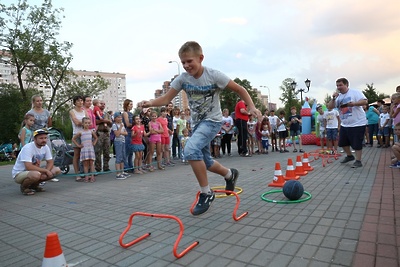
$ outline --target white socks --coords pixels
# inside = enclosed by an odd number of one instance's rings
[[[223,177],[227,180],[229,180],[231,178],[232,174],[231,169],[228,169],[228,173]]]
[[[211,190],[209,185],[202,187],[201,188],[201,193],[206,193],[207,194],[211,193]]]

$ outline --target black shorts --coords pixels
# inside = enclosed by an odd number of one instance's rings
[[[289,137],[288,136],[288,132],[286,131],[280,131],[278,132],[279,134],[279,138],[281,139]]]
[[[365,124],[364,126],[350,127],[344,127],[342,126],[340,127],[339,138],[338,146],[341,147],[351,146],[354,150],[362,150],[365,131]]]

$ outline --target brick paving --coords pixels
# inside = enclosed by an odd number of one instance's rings
[[[387,168],[390,163],[390,150],[373,148],[364,149],[363,162],[364,168],[350,169],[351,163],[341,165],[337,159],[323,167],[320,159],[310,162],[315,170],[300,179],[306,191],[312,193],[312,199],[306,202],[286,205],[266,202],[260,199],[261,194],[276,188],[266,187],[273,179],[275,163],[280,162],[284,173],[289,156],[296,162],[296,153],[273,153],[243,158],[234,153],[232,157],[225,157],[219,160],[222,164],[241,170],[237,186],[243,188],[237,215],[249,212],[242,220],[233,221],[232,214],[236,201],[234,197],[217,198],[209,212],[199,217],[192,216],[189,211],[198,189],[190,167],[179,163],[174,167],[141,175],[134,175],[126,180],[114,180],[115,174],[98,175],[96,183],[76,183],[73,176],[62,176],[59,183],[48,182],[45,187],[47,191],[33,196],[23,196],[10,176],[11,166],[0,166],[0,266],[40,266],[43,258],[46,234],[57,231],[68,266],[300,266],[400,266],[399,259],[400,228],[399,219],[399,184],[400,170]],[[172,252],[180,227],[174,220],[144,217],[135,217],[131,228],[123,241],[127,243],[147,232],[151,232],[151,236],[125,250],[118,244],[119,237],[126,227],[130,215],[135,212],[176,215],[183,222],[185,231],[177,249],[178,253],[197,240],[200,244],[180,259],[175,258]],[[210,186],[224,186],[223,178],[210,174]],[[275,194],[268,197],[284,200],[283,194]],[[315,150],[317,146],[306,146],[306,151]]]

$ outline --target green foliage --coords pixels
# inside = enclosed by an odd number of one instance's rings
[[[234,111],[236,105],[240,98],[237,94],[228,89],[224,89],[226,90],[223,90],[220,96],[221,100],[221,108],[222,110],[226,108],[228,109],[230,113]],[[265,109],[266,107],[262,105],[261,101],[258,99],[256,89],[253,89],[251,85],[250,81],[246,80],[247,79],[242,80],[238,78],[235,78],[234,81],[235,82],[247,90],[254,103],[256,108],[260,110]]]
[[[7,142],[10,140],[19,143],[18,137],[18,133],[21,127],[21,126],[25,113],[31,109],[31,101],[21,101],[21,95],[16,85],[0,84],[0,104],[1,108],[0,121],[0,125],[2,125],[0,133],[0,142]],[[37,91],[33,90],[29,90],[27,93],[27,97],[30,99],[32,95],[37,94]]]
[[[284,110],[286,114],[286,118],[290,117],[291,111],[290,113],[290,108],[294,106],[298,109],[298,114],[301,108],[301,104],[299,100],[297,99],[296,95],[291,86],[291,84],[294,80],[291,78],[286,78],[282,83],[281,87],[280,85],[280,89],[282,92],[281,97],[279,98],[284,105],[283,110]],[[280,111],[283,109],[281,107],[276,113],[278,116]]]
[[[385,98],[389,98],[391,96],[380,93],[378,95],[378,93],[375,88],[373,83],[369,84],[366,84],[366,89],[365,89],[362,91],[368,100],[369,105],[370,104],[375,102],[379,100],[381,100]]]

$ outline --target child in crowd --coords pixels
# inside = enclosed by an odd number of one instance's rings
[[[229,110],[224,108],[223,113],[222,123],[221,130],[222,134],[223,134],[221,142],[221,149],[224,156],[226,151],[229,157],[230,155],[231,157],[231,144],[234,131],[233,129],[234,125],[234,122],[231,116],[229,116]]]
[[[160,168],[161,166],[162,154],[161,135],[164,131],[164,130],[161,124],[157,120],[158,116],[156,111],[152,111],[151,114],[151,120],[149,123],[149,144],[148,157],[149,171],[152,172],[154,171],[154,167],[152,164],[153,155],[154,151],[154,148],[156,148],[156,158]],[[165,114],[165,110],[164,108],[164,112]]]
[[[275,115],[275,110],[271,110],[270,113],[270,115],[268,116],[271,128],[270,135],[272,150],[272,152],[278,152],[277,139],[278,138],[277,123],[279,119],[277,115]]]
[[[114,113],[114,122],[112,126],[111,131],[113,131],[115,136],[114,140],[115,154],[116,152],[115,167],[117,172],[116,175],[116,179],[120,180],[124,180],[130,176],[128,173],[124,172],[124,163],[126,155],[125,148],[125,136],[128,135],[128,134],[123,123],[122,122],[122,113],[118,111]]]
[[[189,162],[197,179],[201,191],[196,205],[191,211],[193,215],[199,215],[206,212],[215,198],[215,194],[211,189],[208,182],[207,170],[220,175],[224,177],[226,181],[226,191],[234,191],[239,172],[235,169],[229,169],[223,166],[219,163],[211,158],[210,147],[210,143],[217,133],[221,130],[222,118],[220,100],[220,92],[226,88],[235,92],[243,99],[248,106],[249,113],[261,117],[261,113],[256,108],[248,92],[242,87],[220,72],[202,65],[204,57],[201,46],[197,42],[189,41],[182,46],[179,51],[179,55],[183,68],[187,71],[177,77],[172,81],[170,90],[165,94],[155,99],[148,101],[142,101],[142,107],[161,106],[166,105],[182,90],[186,92],[189,102],[192,116],[193,130],[191,138],[187,142],[185,148],[185,157]]]
[[[134,164],[134,173],[139,174],[143,174],[144,172],[141,166],[142,164],[143,153],[144,149],[143,140],[143,136],[147,136],[147,133],[145,132],[144,125],[141,124],[141,120],[139,115],[138,115],[134,117],[134,124],[132,128],[131,137],[130,150],[135,153]]]
[[[77,147],[81,148],[80,157],[80,162],[82,162],[85,175],[85,182],[95,182],[95,178],[94,174],[95,170],[94,166],[95,154],[94,147],[97,142],[98,138],[95,132],[90,128],[91,124],[91,119],[88,117],[82,117],[82,124],[83,130],[79,132],[73,136],[72,141]],[[89,178],[89,174],[88,176],[89,171],[91,174]],[[78,139],[81,139],[79,144]]]
[[[400,123],[400,93],[393,93],[391,97],[392,102],[390,110],[390,117],[391,117],[393,121],[392,123],[393,131],[394,133],[394,128],[397,123]],[[399,141],[396,134],[394,134],[393,142],[399,142]]]
[[[326,117],[325,119],[326,114],[324,114],[324,111],[321,105],[317,105],[316,109],[319,114],[318,113],[317,120],[317,126],[319,129],[319,134],[321,149],[324,150],[324,147],[326,139]]]
[[[248,140],[248,146],[249,154],[250,156],[254,154],[254,150],[255,144],[257,141],[255,132],[256,130],[256,126],[257,122],[253,116],[249,114],[249,118],[247,124]],[[259,149],[260,151],[260,148]]]
[[[99,99],[95,99],[92,101],[93,107],[93,113],[95,116],[96,120],[98,120],[103,119],[104,113],[100,108],[100,101]],[[106,122],[104,125],[105,126],[107,126]]]
[[[288,136],[287,125],[286,127],[287,122],[285,118],[285,111],[281,110],[279,115],[277,125],[277,130],[278,132],[280,153],[289,152],[286,148],[286,139]]]
[[[397,135],[397,140],[392,147],[392,151],[395,157],[392,160],[392,164],[389,166],[392,168],[400,168],[400,144],[399,140],[400,136],[400,122],[394,126],[394,133],[396,137]]]
[[[339,113],[336,109],[331,108],[330,110],[329,108],[325,115],[326,125],[327,146],[327,150],[331,150],[335,153],[337,152],[338,144],[337,138],[338,136],[338,128],[340,124],[340,120]]]
[[[389,146],[389,141],[390,143],[389,136],[390,116],[388,112],[388,106],[384,105],[382,108],[382,112],[379,117],[379,123],[378,121],[379,126],[378,137],[378,144],[379,142],[378,148],[384,147],[382,148],[388,148]],[[382,136],[384,136],[384,143],[383,145],[383,140]]]
[[[162,107],[160,110],[160,115],[157,119],[157,120],[163,128],[163,132],[161,134],[161,146],[162,156],[164,161],[164,165],[167,166],[171,166],[170,159],[170,151],[169,147],[171,139],[169,134],[168,127],[167,111],[166,107]],[[158,169],[160,170],[164,170],[164,167],[161,162],[157,158]]]
[[[292,139],[293,148],[294,148],[293,152],[297,152],[296,146],[296,142],[295,138],[297,137],[299,142],[299,152],[302,153],[304,152],[302,148],[301,132],[300,127],[300,126],[302,122],[301,116],[297,114],[296,115],[297,111],[296,107],[292,106],[290,110],[292,115],[289,118],[288,123],[289,121],[290,131],[290,135]]]
[[[217,134],[212,141],[211,146],[212,144],[214,158],[221,158],[220,152],[221,142],[221,132],[218,132]]]
[[[178,151],[180,152],[179,157],[182,161],[183,163],[183,154],[181,146],[181,140],[183,136],[183,132],[182,134],[183,129],[187,129],[187,122],[185,114],[185,111],[181,110],[183,111],[180,111],[180,117],[178,121],[177,120],[177,125],[176,130],[178,134],[179,146],[179,147]]]
[[[182,154],[182,163],[187,164],[188,164],[188,162],[185,158],[184,153],[184,149],[189,138],[189,130],[186,128],[185,127],[182,131],[183,136],[182,137],[180,140],[181,144]]]
[[[269,126],[266,124],[264,124],[263,127],[261,134],[262,135],[261,139],[263,151],[261,152],[264,154],[268,154],[269,142],[269,135],[270,137],[269,130]]]
[[[20,131],[18,135],[18,136],[20,140],[20,149],[25,145],[30,142],[31,142],[32,138],[32,133],[33,133],[31,128],[34,124],[35,120],[35,118],[33,114],[27,113],[24,117],[23,126]]]
[[[264,116],[261,122],[257,122],[257,128],[256,133],[259,149],[259,153],[266,154],[268,153],[264,153],[269,151],[267,150],[266,152],[263,146],[263,141],[262,143],[263,137],[263,131],[265,126],[268,131],[268,135],[270,136],[271,130],[271,126],[269,120],[270,119],[266,116]]]

